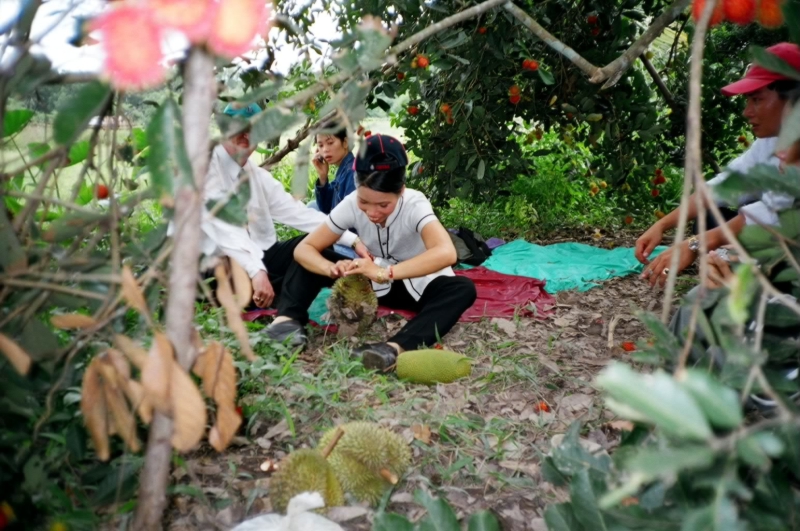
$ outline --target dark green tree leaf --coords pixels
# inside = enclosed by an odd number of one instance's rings
[[[429,494],[422,490],[417,490],[414,495],[416,501],[427,509],[428,514],[425,520],[425,525],[424,529],[432,531],[453,531],[459,529],[458,521],[453,510],[445,498],[432,498]]]
[[[68,158],[68,165],[73,165],[81,163],[86,160],[88,156],[90,148],[90,143],[88,140],[74,143],[70,148]]]
[[[414,525],[401,515],[381,512],[375,518],[373,522],[372,531],[414,531]]]
[[[608,529],[605,519],[598,505],[598,499],[604,493],[596,491],[596,485],[590,480],[590,472],[587,468],[577,472],[572,478],[570,488],[571,502],[573,511],[576,518],[585,528],[600,531]]]
[[[99,82],[92,82],[85,85],[67,99],[60,107],[53,123],[53,131],[54,139],[58,144],[65,145],[70,143],[76,139],[88,124],[91,118],[96,116],[106,104],[111,92],[108,86]]]
[[[188,158],[183,141],[183,132],[180,123],[180,111],[173,100],[167,99],[156,112],[147,128],[147,139],[150,149],[147,161],[151,176],[153,186],[160,195],[164,193],[172,195],[179,185],[194,185],[191,163]]]
[[[494,514],[489,511],[481,511],[472,515],[469,520],[468,527],[468,531],[499,531],[501,530],[499,522]]]
[[[544,519],[549,531],[582,531],[585,529],[578,521],[575,516],[573,507],[571,503],[561,503],[548,506],[544,513]]]
[[[699,369],[687,369],[679,380],[680,385],[690,393],[712,424],[720,428],[734,429],[744,421],[738,393],[731,389],[720,384],[714,377]]]
[[[26,109],[21,109],[17,110],[6,111],[4,116],[3,137],[6,138],[19,133],[30,121],[34,115],[34,111]]]

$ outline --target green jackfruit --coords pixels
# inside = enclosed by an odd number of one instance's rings
[[[377,317],[377,297],[368,278],[359,274],[340,278],[333,285],[331,295],[327,302],[331,322],[337,323],[339,337],[351,337],[362,334],[370,327]]]
[[[317,492],[323,497],[326,507],[340,506],[344,504],[343,490],[336,476],[332,467],[319,451],[308,449],[301,449],[291,453],[279,463],[278,468],[272,477],[270,484],[270,500],[275,511],[284,512],[293,497],[303,492]]]
[[[408,380],[417,383],[429,384],[442,383],[448,383],[470,375],[472,368],[472,360],[466,356],[451,351],[432,349],[407,351],[400,354],[397,359],[396,371],[399,378]]]
[[[363,422],[352,422],[340,426],[344,434],[328,457],[328,461],[344,491],[350,493],[358,500],[374,504],[380,500],[385,490],[407,471],[411,461],[411,454],[408,444],[398,435],[373,423]],[[335,435],[337,427],[325,433],[319,443],[319,447],[325,447]]]

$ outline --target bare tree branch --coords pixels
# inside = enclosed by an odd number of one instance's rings
[[[521,23],[554,50],[564,56],[588,76],[593,77],[599,70],[599,68],[591,64],[571,48],[562,42],[550,33],[544,28],[534,19],[519,7],[509,2],[504,5],[504,8],[514,15]]]
[[[602,88],[606,89],[614,86],[633,63],[664,30],[670,24],[691,4],[691,0],[677,0],[654,20],[648,28],[632,46],[616,59],[598,71],[590,78],[590,82],[595,83],[605,82]]]
[[[308,137],[312,129],[310,122],[307,122],[305,126],[298,131],[294,138],[288,140],[285,146],[274,153],[260,165],[263,168],[268,169],[277,164],[290,153],[298,148],[298,147],[303,140]]]
[[[183,117],[184,140],[193,171],[194,183],[181,185],[175,192],[175,232],[166,312],[166,332],[175,350],[177,361],[184,370],[189,370],[197,355],[192,338],[200,246],[204,183],[208,165],[209,127],[215,97],[214,66],[213,58],[199,48],[193,48],[186,63]],[[173,420],[162,414],[156,414],[150,430],[144,467],[141,477],[139,497],[134,529],[142,531],[161,529],[163,513],[167,503],[166,492],[169,477],[172,452],[171,439],[173,428]]]

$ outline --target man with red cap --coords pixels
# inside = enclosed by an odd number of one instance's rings
[[[777,166],[779,161],[774,152],[789,93],[800,87],[800,82],[781,73],[772,71],[758,65],[752,65],[741,80],[722,88],[722,93],[729,97],[743,94],[747,101],[743,114],[748,121],[757,139],[748,150],[728,165],[730,171],[745,173],[757,164],[771,164]],[[695,236],[668,249],[651,262],[647,259],[651,252],[661,243],[665,231],[677,227],[681,211],[676,209],[655,223],[635,243],[635,257],[646,266],[641,277],[648,279],[652,285],[665,283],[672,254],[677,249],[680,253],[678,267],[680,271],[692,264],[697,256],[699,242]],[[767,49],[768,52],[778,57],[800,72],[800,46],[790,43],[781,43]],[[727,243],[720,228],[714,228],[713,219],[708,219],[706,239],[709,250],[717,248]],[[698,216],[694,193],[688,203],[688,214],[690,221]],[[728,223],[737,234],[745,222],[742,216],[737,216]],[[706,183],[712,187],[725,180],[729,171],[724,171]],[[756,202],[759,197],[742,197],[739,205]]]

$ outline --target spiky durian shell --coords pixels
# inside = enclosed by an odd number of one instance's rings
[[[303,492],[317,492],[321,494],[327,507],[341,506],[344,502],[343,491],[332,467],[319,451],[310,449],[301,449],[287,455],[279,464],[277,470],[273,475],[270,482],[270,500],[275,511],[284,512],[293,497]]]
[[[400,478],[407,470],[411,461],[411,454],[408,444],[398,435],[373,423],[363,422],[352,422],[340,426],[344,433],[335,448],[328,457],[328,461],[333,469],[343,489],[353,495],[356,499],[374,504],[379,501],[384,491],[390,484],[379,473],[384,468]],[[319,443],[320,448],[326,446],[335,434],[337,427],[325,433]]]
[[[338,333],[339,337],[350,337],[364,333],[375,320],[377,316],[378,301],[369,279],[363,275],[358,274],[337,279],[332,288],[332,292],[327,302],[330,318],[339,328]]]

